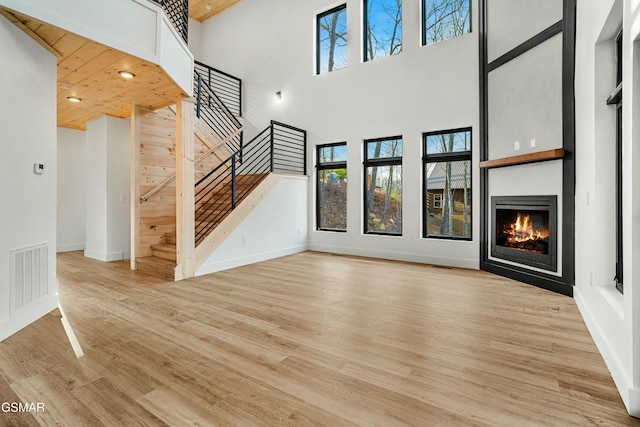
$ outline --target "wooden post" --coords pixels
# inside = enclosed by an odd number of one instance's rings
[[[193,99],[182,99],[176,103],[176,124],[177,128],[176,155],[176,238],[177,247],[176,249],[177,263],[175,274],[176,281],[195,276],[195,167],[194,141],[195,137],[195,109]]]
[[[140,106],[132,105],[131,110],[131,180],[130,178],[131,186],[131,222],[131,258],[130,262],[132,270],[137,270],[137,266],[136,259],[138,255],[140,244],[140,161],[141,135],[141,122],[142,110]]]

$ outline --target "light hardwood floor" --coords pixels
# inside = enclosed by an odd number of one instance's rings
[[[640,420],[629,417],[572,299],[481,272],[308,252],[172,284],[128,270],[128,262],[102,263],[71,253],[58,255],[58,275],[62,312],[57,310],[0,344],[0,401],[44,402],[45,413],[14,415],[0,412],[0,425],[95,426],[317,425],[322,426],[376,425],[381,426],[539,426],[640,425]]]

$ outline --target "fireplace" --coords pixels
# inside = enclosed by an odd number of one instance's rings
[[[524,265],[557,272],[557,196],[491,196],[492,210],[492,232],[491,255],[496,258],[507,260]]]

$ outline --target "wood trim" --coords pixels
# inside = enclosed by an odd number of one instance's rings
[[[565,156],[565,150],[561,148],[559,149],[555,149],[509,157],[491,160],[483,161],[479,163],[479,167],[485,169],[495,168],[532,163],[560,159]]]
[[[195,112],[192,99],[184,99],[177,102],[176,119],[176,173],[176,232],[177,244],[176,248],[177,264],[175,271],[175,280],[180,280],[194,276],[195,272],[194,264],[195,252],[195,163],[194,159],[195,121]]]
[[[140,245],[140,160],[141,138],[141,125],[142,107],[134,105],[130,108],[132,112],[131,123],[131,211],[131,270],[137,270],[136,258],[137,258]]]

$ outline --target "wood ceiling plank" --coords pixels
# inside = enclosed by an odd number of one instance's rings
[[[223,11],[239,2],[241,0],[189,0],[189,16],[194,19],[202,22]],[[208,5],[210,9],[206,9]]]

